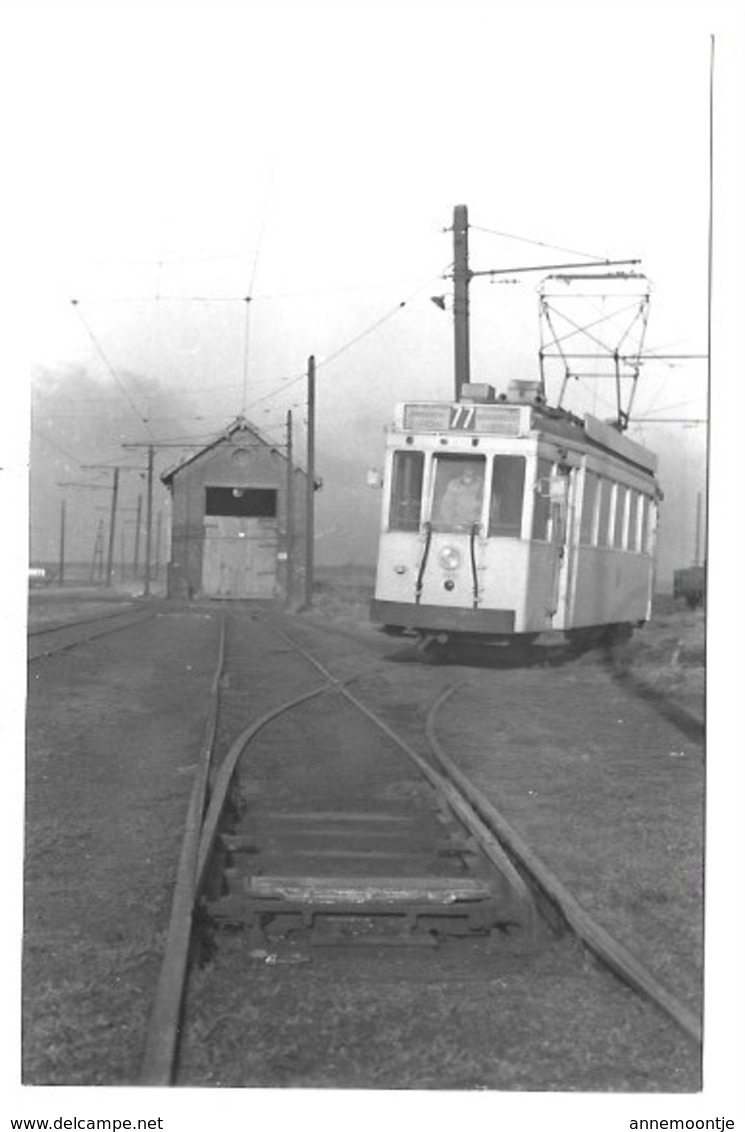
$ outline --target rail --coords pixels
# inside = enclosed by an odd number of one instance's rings
[[[103,636],[128,628],[146,621],[155,616],[157,610],[150,608],[146,610],[136,610],[128,609],[120,612],[103,614],[99,617],[87,618],[76,621],[55,624],[46,629],[39,627],[28,633],[28,637],[39,638],[29,643],[27,654],[27,663],[60,653]],[[102,621],[113,621],[117,618],[121,619],[118,623],[106,625],[98,631],[87,631],[69,641],[63,641],[43,648],[43,637],[65,629],[75,629],[81,626],[97,624]]]
[[[426,734],[434,754],[440,764],[452,778],[488,827],[507,851],[522,873],[558,911],[563,919],[582,942],[591,951],[624,982],[654,1002],[691,1038],[700,1044],[703,1036],[701,1020],[675,997],[639,960],[592,918],[567,888],[546,866],[505,818],[466,777],[446,754],[435,733],[434,720],[439,709],[462,685],[455,685],[442,691],[430,709],[425,725]]]
[[[299,705],[330,692],[338,692],[409,757],[479,843],[486,856],[506,878],[514,894],[526,930],[531,935],[536,923],[534,902],[530,890],[505,851],[456,785],[435,769],[346,686],[359,676],[339,679],[302,645],[259,613],[258,618],[322,674],[323,684],[281,703],[253,722],[238,735],[220,764],[207,802],[207,794],[219,703],[219,689],[224,667],[226,628],[222,621],[218,661],[211,687],[211,701],[187,815],[159,980],[147,1031],[139,1081],[141,1085],[166,1086],[173,1084],[177,1062],[180,1021],[196,904],[205,883],[223,813],[238,762],[251,741],[274,719]]]
[[[197,763],[197,769],[188,808],[184,836],[179,860],[162,965],[153,1008],[148,1027],[139,1083],[145,1085],[168,1085],[172,1081],[178,1037],[178,1030],[197,888],[196,883],[198,856],[216,728],[219,699],[219,684],[224,666],[226,629],[224,617],[221,622],[218,659],[210,690],[210,705]]]

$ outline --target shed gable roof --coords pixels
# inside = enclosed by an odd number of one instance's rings
[[[245,417],[239,416],[226,429],[219,433],[215,439],[202,448],[185,458],[172,468],[161,474],[161,481],[170,487],[175,476],[183,469],[234,438],[237,433],[245,434],[246,438],[250,438],[265,448],[274,452],[283,459],[287,459],[286,455],[277,445],[264,437],[256,427],[250,424]]]

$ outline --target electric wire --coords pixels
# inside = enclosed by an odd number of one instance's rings
[[[434,280],[439,280],[443,276],[429,276],[425,281],[423,276],[416,276],[354,284],[261,294],[250,293],[251,303],[259,303],[270,301],[310,298],[330,295],[369,291],[414,282],[425,282],[428,287]],[[96,305],[113,305],[119,303],[144,304],[149,303],[242,303],[247,301],[247,295],[182,295],[157,293],[152,295],[117,295],[100,297],[82,296],[77,300],[87,306]]]
[[[560,251],[590,259],[599,260],[607,260],[611,257],[597,255],[576,250],[500,231],[472,224],[468,227],[474,230],[504,238],[510,239],[553,250]]]
[[[92,342],[107,369],[115,381],[133,412],[141,422],[149,436],[153,439],[153,435],[147,420],[142,415],[132,399],[126,387],[114,369],[89,324],[83,314],[78,300],[73,299],[72,303]]]
[[[251,304],[253,300],[255,284],[263,241],[270,196],[271,186],[271,181],[264,202],[260,227],[253,261],[251,277],[247,296],[245,298],[246,310],[245,314],[244,337],[243,389],[241,407],[241,415],[245,414],[246,408],[249,360],[250,330]]]
[[[391,310],[360,332],[330,355],[316,363],[316,373],[321,368],[337,358],[361,340],[376,330],[406,306],[407,299],[400,302]],[[299,382],[307,379],[307,373],[304,371],[286,378],[283,383],[250,403],[245,411],[251,409],[284,392]]]
[[[241,414],[245,416],[246,408],[248,377],[250,333],[251,303],[252,301],[250,293],[245,299],[244,343]]]
[[[335,351],[316,363],[316,372],[329,364],[366,337],[373,333],[397,314],[424,291],[431,284],[431,277],[424,285],[418,287],[403,300],[399,301],[394,307],[350,339]],[[253,408],[258,405],[285,391],[300,381],[305,380],[308,375],[304,372],[287,378],[283,383],[251,403],[247,408]]]
[[[64,456],[79,466],[81,463],[80,459],[46,434],[44,430],[40,428],[36,422],[32,418],[31,427],[31,433],[32,437],[37,436]]]

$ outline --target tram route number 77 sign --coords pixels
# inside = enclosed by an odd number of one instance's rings
[[[406,404],[403,408],[403,427],[413,432],[473,431],[505,435],[519,435],[521,406],[488,404],[464,404],[422,403],[420,404]]]

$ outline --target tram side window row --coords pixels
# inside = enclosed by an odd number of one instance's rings
[[[581,545],[649,554],[653,548],[654,504],[649,495],[593,472],[586,471],[579,523],[579,541]],[[485,456],[459,453],[434,453],[431,520],[434,531],[467,531],[482,521],[483,501],[488,465]],[[527,463],[524,456],[498,454],[493,457],[488,504],[488,537],[521,538]],[[388,528],[393,531],[416,532],[421,528],[425,471],[425,453],[418,450],[394,451]],[[532,507],[531,539],[544,542],[552,539],[552,505],[550,497],[544,492],[535,492]],[[536,483],[548,481],[555,470],[552,460],[542,457],[537,460]]]
[[[652,552],[652,528],[653,510],[650,498],[645,494],[590,472],[586,473],[580,520],[580,544],[647,554]]]

